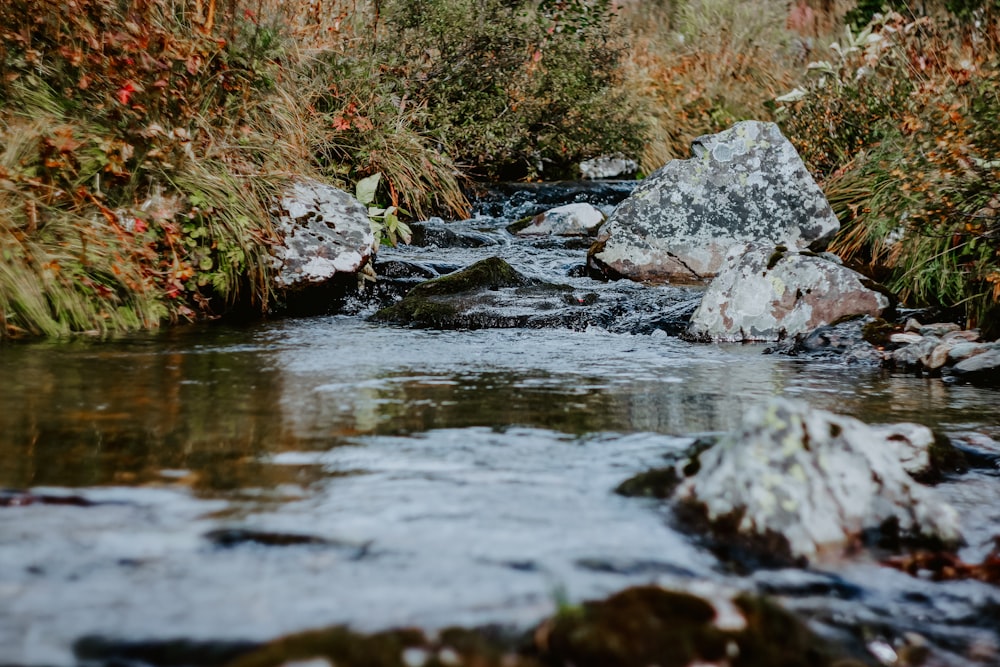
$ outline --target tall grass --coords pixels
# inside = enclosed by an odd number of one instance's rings
[[[983,328],[986,336],[1000,335],[1000,162],[995,157],[1000,154],[1000,51],[994,17],[985,24],[955,27],[948,19],[913,18],[879,14],[861,34],[848,32],[814,72],[819,75],[802,88],[802,100],[785,106],[784,128],[808,164],[824,181],[825,188],[843,228],[831,247],[858,268],[886,282],[911,307],[935,307]]]
[[[419,213],[466,211],[455,167],[416,127],[414,111],[392,103],[389,89],[359,72],[330,65],[347,55],[371,68],[375,4],[214,0],[80,0],[72,13],[56,0],[13,0],[0,6],[0,185],[0,337],[127,331],[171,321],[210,318],[239,307],[267,313],[273,301],[269,246],[275,242],[269,210],[272,199],[291,178],[325,177],[351,190],[357,179],[380,170],[386,177],[385,196]]]
[[[647,123],[647,134],[641,158],[642,169],[647,172],[657,169],[670,159],[688,157],[691,140],[700,135],[720,131],[740,120],[771,118],[771,99],[789,88],[799,72],[791,42],[794,36],[785,30],[786,12],[784,5],[766,0],[681,0],[675,3],[655,1],[627,4],[622,11],[630,46],[625,63],[625,87],[638,97]]]

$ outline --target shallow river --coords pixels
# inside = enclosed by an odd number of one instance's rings
[[[345,622],[362,629],[499,622],[527,626],[551,611],[559,599],[583,600],[651,581],[692,591],[752,589],[774,593],[806,616],[831,627],[870,626],[877,644],[917,631],[952,652],[951,664],[1000,644],[1000,592],[976,582],[933,583],[880,567],[867,555],[803,571],[766,571],[743,577],[730,572],[692,537],[673,527],[668,507],[613,494],[616,485],[702,434],[731,430],[747,407],[776,394],[872,422],[922,422],[979,449],[1000,454],[1000,392],[873,370],[762,354],[759,346],[694,345],[660,332],[638,335],[597,329],[430,331],[371,325],[363,307],[355,314],[281,320],[246,326],[184,328],[111,342],[40,343],[0,347],[0,486],[33,494],[7,493],[0,505],[0,664],[67,665],[85,661],[84,637],[129,642],[173,639],[258,641],[305,629]],[[397,258],[464,263],[497,253],[525,271],[598,290],[635,289],[564,276],[583,251],[514,242],[491,217],[464,224],[498,239],[496,246],[459,251],[416,247],[385,253]],[[963,514],[967,560],[980,561],[1000,531],[1000,479],[996,470],[982,469],[951,477],[937,488]]]

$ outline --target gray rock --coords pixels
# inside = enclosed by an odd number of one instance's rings
[[[969,358],[987,351],[990,349],[986,344],[975,342],[958,342],[948,351],[948,363],[956,364]]]
[[[992,386],[1000,386],[1000,347],[993,345],[991,349],[961,361],[951,368],[951,375],[959,381]]]
[[[921,327],[918,331],[921,335],[931,335],[940,337],[950,333],[953,333],[961,330],[961,328],[958,324],[952,323],[931,323]]]
[[[694,339],[728,341],[774,341],[807,333],[817,328],[851,316],[862,315],[878,316],[891,304],[888,297],[865,286],[863,277],[849,268],[828,261],[811,253],[791,252],[757,245],[733,247],[722,269],[706,290],[701,304],[692,317],[687,334]]]
[[[874,428],[852,418],[813,409],[801,402],[778,398],[747,413],[740,429],[700,455],[698,472],[681,483],[674,496],[703,510],[708,520],[718,526],[736,520],[735,530],[751,538],[784,537],[793,556],[809,559],[844,548],[865,531],[895,520],[903,533],[955,543],[961,539],[957,511],[937,498],[933,490],[916,482],[906,470],[921,470],[928,466],[928,449],[934,438],[928,429],[915,425]]]
[[[605,217],[603,213],[591,204],[585,203],[573,203],[551,209],[532,218],[529,223],[517,229],[515,233],[519,236],[545,236],[549,235],[564,236],[587,236],[592,234],[603,224]]]
[[[980,340],[980,331],[977,329],[970,329],[968,330],[954,331],[945,334],[942,338],[943,341],[952,341],[952,340],[968,342],[976,342]]]
[[[634,174],[638,171],[639,166],[636,161],[620,155],[612,155],[608,156],[602,156],[581,162],[579,166],[583,178],[591,180],[614,178]]]
[[[274,204],[273,209],[276,229],[283,243],[272,251],[277,271],[276,283],[278,287],[293,290],[322,285],[331,281],[335,276],[358,273],[367,265],[377,249],[377,243],[364,205],[348,193],[318,181],[302,180],[291,184]]]
[[[938,345],[939,339],[932,337],[920,337],[915,341],[908,344],[893,351],[889,357],[894,367],[902,369],[920,369],[925,367],[925,363]]]
[[[719,134],[700,137],[692,143],[693,158],[673,161],[647,177],[611,215],[590,255],[591,268],[637,280],[687,282],[708,280],[719,270],[730,247],[749,242],[784,244],[792,248],[821,248],[840,226],[826,199],[806,169],[793,146],[774,124],[746,120]]]
[[[935,346],[924,362],[925,366],[931,370],[936,370],[941,368],[947,363],[950,352],[954,344],[950,343],[942,343]]]

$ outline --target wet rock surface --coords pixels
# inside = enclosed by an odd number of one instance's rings
[[[595,270],[614,276],[646,281],[700,282],[714,277],[732,246],[752,242],[782,244],[794,249],[822,249],[826,241],[840,228],[837,218],[791,144],[773,124],[746,120],[719,134],[700,137],[692,143],[692,159],[674,160],[649,176],[612,212],[589,258]]]
[[[685,292],[674,292],[657,298],[652,312],[645,313],[638,307],[642,302],[623,294],[605,294],[577,289],[569,285],[550,283],[524,275],[500,258],[492,257],[480,261],[462,270],[421,283],[409,290],[399,302],[379,310],[372,317],[374,321],[440,329],[537,328],[560,327],[582,329],[591,326],[648,333],[653,330],[678,331],[684,327],[698,300]]]
[[[775,341],[808,333],[841,320],[862,315],[879,316],[892,305],[889,297],[868,287],[864,277],[850,269],[816,254],[790,251],[784,246],[732,246],[716,278],[709,284],[699,308],[693,314],[687,334],[694,339],[724,341]]]
[[[590,203],[574,203],[550,209],[520,223],[516,223],[507,228],[513,233],[519,236],[586,236],[593,235],[604,222],[605,218],[604,214]]]
[[[632,193],[640,182],[635,180],[585,181],[538,183],[508,183],[492,185],[470,195],[477,215],[502,219],[510,222],[527,217],[532,217],[552,208],[572,203],[588,203],[604,211],[609,212]]]
[[[687,667],[700,664],[724,664],[733,667],[857,667],[874,664],[855,641],[844,647],[820,637],[775,603],[752,595],[720,592],[711,600],[689,593],[646,586],[630,588],[606,598],[568,607],[525,633],[492,626],[478,629],[446,628],[432,636],[413,628],[362,634],[341,626],[295,634],[265,644],[189,642],[114,642],[95,637],[82,640],[75,646],[78,657],[97,662],[139,663],[159,667],[181,664],[203,667],[276,667],[293,664],[339,665],[345,667],[405,667],[424,666],[509,667],[575,666],[580,667]]]
[[[962,540],[957,512],[936,498],[933,490],[916,482],[912,476],[930,469],[930,450],[935,438],[928,428],[912,424],[870,427],[855,419],[812,409],[803,403],[773,398],[769,403],[749,412],[740,428],[697,457],[697,468],[674,491],[675,499],[697,507],[717,531],[731,531],[772,544],[784,541],[791,556],[811,559],[843,549],[867,532],[890,524],[902,534],[953,545]]]

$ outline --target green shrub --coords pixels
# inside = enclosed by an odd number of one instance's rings
[[[274,87],[273,66],[265,51],[240,40],[250,33],[232,21],[225,31],[235,42],[213,34],[204,17],[174,14],[167,4],[106,0],[76,0],[72,12],[55,0],[12,0],[0,6],[0,75],[4,104],[0,112],[0,174],[4,197],[0,209],[0,248],[7,263],[0,279],[1,335],[60,334],[81,331],[101,333],[157,326],[160,321],[211,317],[238,303],[266,309],[269,302],[269,244],[272,237],[266,203],[285,176],[262,173],[261,164],[291,164],[281,142],[262,141],[256,130],[270,112],[258,102]]]
[[[784,105],[784,129],[814,173],[823,178],[827,194],[843,226],[832,248],[858,267],[889,284],[909,306],[936,306],[985,329],[988,336],[1000,334],[1000,159],[1000,54],[995,43],[980,35],[980,49],[975,53],[959,48],[960,42],[944,23],[926,18],[908,22],[898,15],[891,15],[833,48],[834,60],[812,68],[821,75]]]
[[[575,163],[602,153],[635,153],[640,145],[641,128],[623,90],[615,86],[620,80],[619,51],[611,40],[611,15],[597,3],[543,3],[539,13],[531,2],[515,0],[387,0],[379,49],[401,69],[404,88],[399,91],[400,98],[427,110],[423,126],[447,149],[456,162],[478,177],[503,179],[576,176]],[[554,10],[561,4],[570,6],[562,15]]]

